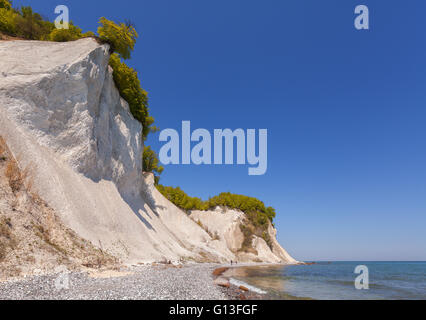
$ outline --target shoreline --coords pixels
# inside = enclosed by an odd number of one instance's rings
[[[265,291],[260,288],[254,287],[242,281],[235,279],[229,274],[231,269],[235,269],[249,267],[276,266],[303,265],[306,263],[300,262],[296,263],[252,263],[230,264],[225,264],[220,266],[211,273],[215,280],[214,281],[227,296],[229,300],[274,300],[277,298],[270,293]],[[289,300],[299,299],[298,297],[294,297],[283,293],[282,299]]]
[[[112,270],[107,269],[95,270],[87,269],[26,276],[18,278],[10,278],[0,282],[0,300],[120,300],[267,300],[273,298],[266,294],[260,294],[230,283],[228,287],[215,284],[216,279],[223,276],[223,272],[233,268],[252,266],[274,265],[270,263],[247,263],[235,265],[214,263],[187,263],[178,265],[168,264],[146,264],[127,266]],[[220,268],[224,271],[216,276],[214,271]]]

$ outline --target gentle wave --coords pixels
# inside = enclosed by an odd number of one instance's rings
[[[344,262],[334,262],[330,264],[320,264],[296,266],[241,267],[236,275],[231,275],[239,280],[233,279],[232,283],[238,286],[243,285],[255,292],[265,293],[279,299],[290,299],[296,297],[309,297],[313,299],[372,299],[376,300],[387,299],[426,299],[426,262],[410,263],[400,262],[396,263],[386,262],[370,262],[346,261]],[[354,273],[355,267],[362,264],[370,267],[369,282],[369,290],[355,290],[355,280],[358,275]]]
[[[255,292],[261,294],[266,294],[267,292],[256,287],[248,284],[242,281],[232,278],[230,278],[229,281],[231,284],[237,286],[237,287],[242,286],[246,287],[248,289],[253,292]]]
[[[325,280],[328,281],[330,283],[334,283],[339,284],[345,286],[354,287],[354,282],[353,280],[347,281],[348,280],[344,280],[328,279],[330,280]],[[397,289],[395,286],[383,284],[375,283],[371,283],[370,281],[369,286],[369,288],[384,289]]]

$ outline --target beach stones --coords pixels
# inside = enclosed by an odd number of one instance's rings
[[[214,284],[222,287],[229,288],[230,286],[230,284],[228,280],[224,278],[218,277],[220,278],[218,278],[214,280]]]

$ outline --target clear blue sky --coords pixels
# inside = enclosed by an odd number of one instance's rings
[[[180,129],[181,120],[190,120],[193,128],[268,128],[268,170],[265,176],[248,176],[245,166],[167,166],[162,178],[162,184],[180,186],[191,195],[205,198],[225,190],[257,197],[277,209],[278,239],[293,256],[301,260],[426,260],[426,18],[426,1],[333,0],[249,1],[245,0],[211,1],[186,0],[176,1],[68,1],[64,0],[24,1],[14,0],[15,4],[29,4],[39,12],[52,19],[54,7],[59,4],[69,5],[72,20],[85,30],[96,30],[98,18],[102,16],[118,21],[131,20],[136,24],[140,37],[130,64],[139,71],[144,88],[149,92],[151,111],[160,127]],[[353,25],[355,5],[368,4],[370,11],[370,31],[356,31]],[[159,150],[158,134],[152,136],[147,143]]]

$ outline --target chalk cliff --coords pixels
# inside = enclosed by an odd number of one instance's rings
[[[270,226],[269,230],[272,240],[272,250],[263,239],[255,237],[252,242],[258,254],[237,254],[241,241],[237,225],[243,213],[234,211],[219,212],[194,212],[189,215],[175,206],[161,195],[154,186],[152,176],[148,174],[142,175],[141,155],[143,148],[140,123],[130,114],[128,105],[120,96],[113,82],[112,71],[108,65],[109,55],[109,45],[100,45],[94,39],[88,38],[72,42],[62,43],[31,41],[0,41],[0,135],[5,138],[11,151],[23,167],[31,166],[36,191],[59,215],[63,223],[83,238],[120,259],[123,263],[151,262],[164,260],[225,261],[232,260],[295,263],[275,239],[275,230]],[[219,239],[215,239],[197,223],[198,219],[212,231],[220,233]]]

